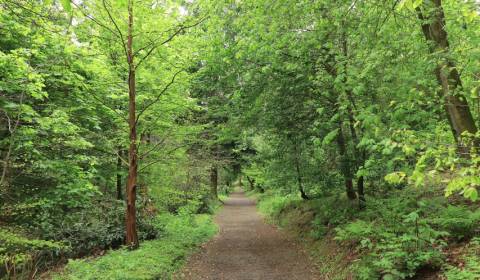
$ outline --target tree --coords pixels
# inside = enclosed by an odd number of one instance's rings
[[[440,87],[439,96],[443,99],[445,111],[454,137],[461,147],[462,144],[461,138],[464,132],[474,134],[478,131],[467,100],[463,92],[462,82],[459,73],[455,64],[449,56],[449,47],[448,34],[446,28],[446,22],[441,0],[426,0],[422,6],[416,8],[419,17],[422,22],[422,31],[430,46],[430,53],[434,54],[439,56],[435,72],[436,77]]]

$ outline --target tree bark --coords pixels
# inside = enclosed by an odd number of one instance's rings
[[[218,200],[218,170],[216,166],[214,165],[213,164],[210,170],[210,175],[211,191],[211,195],[213,199]]]
[[[347,154],[347,152],[345,140],[341,124],[340,123],[337,138],[337,143],[339,150],[341,164],[340,168],[344,176],[346,192],[348,199],[352,200],[356,199],[356,194],[353,187],[353,181],[350,163]]]
[[[347,88],[346,90],[346,94],[348,101],[347,109],[351,139],[353,144],[354,162],[355,162],[354,171],[352,171],[352,178],[354,172],[358,171],[361,166],[363,166],[366,157],[365,154],[365,150],[361,151],[358,147],[359,143],[359,138],[355,126],[356,119],[355,116],[355,112],[357,109],[356,103],[354,98],[354,94],[351,89]],[[347,87],[348,67],[348,49],[347,36],[345,32],[342,35],[342,48],[344,59],[344,81],[345,87]],[[365,202],[366,202],[364,192],[364,177],[360,175],[357,181],[357,189],[360,209],[364,208]],[[349,192],[350,184],[347,188],[347,193]]]
[[[126,190],[127,203],[126,216],[126,245],[134,249],[139,247],[136,223],[136,194],[138,165],[137,158],[137,143],[136,120],[136,86],[135,69],[133,47],[133,0],[128,0],[128,27],[127,50],[127,55],[129,70],[128,80],[129,98],[129,113],[128,120],[130,133],[129,137],[130,141],[129,150],[129,166]]]
[[[364,190],[364,177],[362,176],[360,176],[357,181],[357,188],[359,200],[359,207],[360,209],[364,209],[366,205],[366,202]]]
[[[422,22],[422,31],[427,41],[431,43],[430,50],[431,53],[439,53],[443,56],[436,67],[435,74],[438,82],[441,87],[439,94],[444,103],[444,108],[454,137],[460,148],[462,145],[461,136],[463,132],[468,132],[473,134],[477,132],[477,128],[473,118],[467,101],[462,91],[462,84],[460,75],[454,62],[448,57],[449,47],[448,35],[445,28],[446,26],[445,17],[441,0],[427,0],[424,5],[425,9],[433,8],[433,12],[425,16],[420,8],[416,9],[419,17]]]

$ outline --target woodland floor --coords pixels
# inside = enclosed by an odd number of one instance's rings
[[[217,236],[203,246],[199,252],[191,256],[185,268],[177,275],[176,279],[195,280],[228,280],[290,280],[294,279],[311,280],[320,279],[312,262],[303,248],[285,233],[265,223],[263,219],[257,212],[255,202],[247,197],[241,192],[234,192],[225,203],[224,208],[216,215],[215,222],[219,225],[220,230]]]

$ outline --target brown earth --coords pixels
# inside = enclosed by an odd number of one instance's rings
[[[262,217],[257,213],[254,201],[248,198],[240,191],[232,194],[225,204],[223,208],[216,216],[215,220],[220,228],[219,234],[213,239],[202,247],[199,252],[191,256],[184,269],[176,275],[176,279],[195,280],[289,280],[315,280],[320,278],[314,265],[303,248],[284,232],[279,231],[274,227],[265,223]]]

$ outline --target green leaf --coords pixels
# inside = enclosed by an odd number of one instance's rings
[[[322,143],[323,145],[327,145],[331,143],[335,138],[337,136],[338,132],[339,129],[336,129],[332,131],[327,134],[324,138]]]
[[[71,12],[72,9],[70,0],[60,0],[61,3],[63,8],[68,12]]]
[[[405,179],[406,175],[404,172],[394,172],[389,174],[388,174],[384,177],[385,181],[386,181],[392,184],[398,184],[402,182]]]
[[[464,192],[464,197],[469,199],[475,202],[478,198],[478,192],[476,188],[474,187],[468,187]]]

